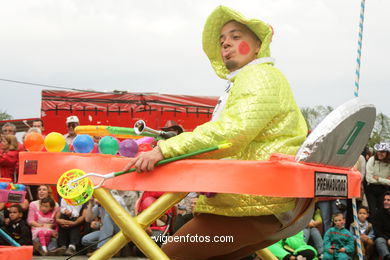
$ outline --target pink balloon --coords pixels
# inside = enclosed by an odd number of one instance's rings
[[[139,145],[143,143],[149,144],[153,143],[154,139],[153,137],[145,137],[141,138],[134,141]]]

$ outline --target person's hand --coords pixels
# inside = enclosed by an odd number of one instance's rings
[[[68,227],[72,227],[76,226],[76,225],[75,221],[68,221],[68,224],[67,222]]]
[[[368,236],[365,234],[361,234],[360,237],[362,241],[367,241],[368,240]]]
[[[98,229],[100,226],[100,222],[98,221],[92,221],[90,225],[92,229]]]
[[[337,251],[340,252],[345,252],[347,250],[345,248],[341,248]]]
[[[58,238],[58,232],[57,231],[53,231],[52,236],[52,237],[57,238]]]
[[[374,174],[373,178],[377,181],[379,181],[379,176],[375,176]]]
[[[65,225],[65,220],[63,219],[58,219],[56,220],[57,224],[58,224],[62,226],[64,223]]]
[[[153,170],[156,163],[164,158],[158,146],[156,146],[153,150],[145,152],[140,153],[138,157],[131,159],[129,163],[127,165],[123,170],[123,171],[127,171],[132,168],[136,168],[136,171],[139,173],[151,171]]]
[[[328,252],[331,254],[335,253],[334,252],[334,249],[330,248],[329,250],[328,248]]]
[[[389,240],[388,238],[387,243],[390,248],[390,239]]]

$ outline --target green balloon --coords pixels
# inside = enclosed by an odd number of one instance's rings
[[[113,155],[117,154],[117,153],[119,149],[119,143],[117,139],[111,136],[104,136],[99,142],[99,149],[100,153],[105,154],[109,154]]]
[[[65,142],[65,145],[62,151],[60,152],[69,152],[69,147],[68,143]]]

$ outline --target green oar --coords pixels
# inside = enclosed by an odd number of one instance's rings
[[[191,157],[197,155],[213,151],[222,149],[226,149],[232,146],[232,144],[230,143],[225,143],[227,144],[223,144],[203,149],[189,153],[162,160],[157,162],[156,165],[157,166],[169,163],[175,161]],[[88,173],[88,174],[79,177],[68,182],[69,188],[74,188],[76,183],[80,180],[87,177],[92,176],[103,178],[103,179],[98,185],[93,188],[95,189],[101,187],[106,179],[108,179],[116,177],[125,174],[133,172],[137,171],[136,170],[135,168],[131,168],[130,170],[124,171],[115,172],[107,174]]]

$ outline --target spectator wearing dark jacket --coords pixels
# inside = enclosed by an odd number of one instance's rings
[[[384,260],[390,260],[390,191],[386,191],[384,195],[383,209],[378,210],[374,217],[373,221],[373,225],[376,238],[375,243],[379,256]]]
[[[23,210],[21,206],[17,204],[15,204],[10,206],[8,210],[9,212],[9,216],[10,222],[4,226],[4,231],[5,231],[17,242],[22,245],[31,245],[32,243],[31,232],[29,227],[25,220],[22,219],[23,215]],[[0,244],[7,245],[8,243],[0,238]]]

